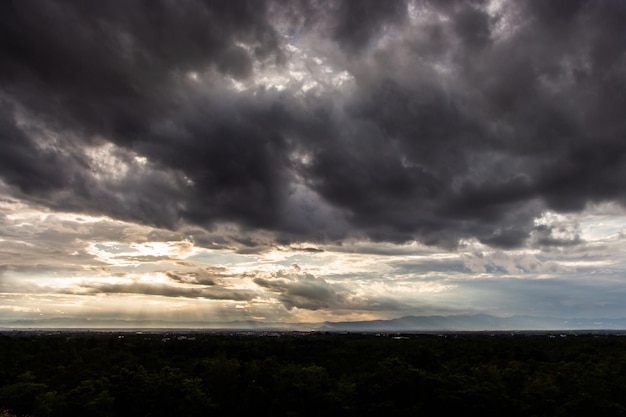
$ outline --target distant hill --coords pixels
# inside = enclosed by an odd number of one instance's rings
[[[388,320],[361,321],[355,322],[328,322],[320,329],[331,331],[455,331],[506,330],[581,330],[585,329],[594,330],[621,330],[626,329],[626,319],[585,319],[581,318],[567,319],[526,316],[499,317],[485,314],[476,314],[474,315],[430,316],[409,316]]]
[[[534,330],[626,330],[626,318],[612,319],[589,319],[579,318],[571,319],[525,316],[500,317],[484,314],[472,314],[474,315],[426,316],[408,316],[387,320],[356,321],[313,323],[284,323],[256,321],[252,320],[223,322],[146,320],[128,320],[89,318],[69,318],[65,317],[12,320],[0,320],[0,328],[10,328],[15,329],[24,328],[35,329],[39,328],[124,329],[188,329],[264,331],[268,330],[287,331],[337,331],[346,332],[449,331]]]
[[[248,320],[221,322],[197,321],[178,321],[137,319],[131,320],[95,318],[50,317],[52,318],[19,319],[15,320],[0,320],[0,329],[117,329],[195,329],[218,330],[240,330],[261,331],[274,330],[278,331],[295,330],[309,331],[318,329],[324,323],[283,323]]]

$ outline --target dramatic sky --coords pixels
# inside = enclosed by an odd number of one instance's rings
[[[626,2],[619,0],[494,1],[263,0],[0,0],[0,323],[21,319],[77,318],[156,319],[177,322],[247,320],[290,322],[385,319],[409,315],[484,313],[505,316],[519,314],[564,317],[626,317]]]

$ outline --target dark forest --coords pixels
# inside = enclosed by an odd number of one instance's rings
[[[442,413],[521,416],[626,415],[626,337],[605,334],[485,334],[481,333],[399,334],[263,333],[243,334],[98,332],[82,333],[56,332],[5,332],[0,337],[0,416],[229,416],[259,413],[275,416],[400,416]]]

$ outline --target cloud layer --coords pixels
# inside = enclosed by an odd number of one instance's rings
[[[68,323],[77,318],[137,320],[148,319],[209,324],[229,320],[252,320],[270,322],[306,322],[363,320],[414,315],[475,313],[541,315],[561,317],[623,317],[626,229],[623,210],[614,204],[595,207],[580,214],[546,213],[535,221],[535,231],[531,235],[532,247],[513,250],[498,250],[474,240],[466,240],[453,252],[413,242],[406,244],[352,240],[315,246],[291,244],[258,251],[226,242],[218,247],[208,247],[195,243],[185,231],[175,232],[99,216],[57,212],[13,199],[3,199],[0,203],[0,325],[13,325],[16,319],[36,320],[62,318]],[[215,240],[228,230],[221,229],[207,234],[202,239]],[[555,241],[544,242],[548,232]]]
[[[176,230],[192,225],[206,230],[228,224],[240,231],[240,246],[255,247],[262,239],[282,243],[339,241],[354,236],[389,242],[417,241],[454,248],[461,240],[473,238],[492,247],[511,248],[534,244],[557,246],[576,242],[576,236],[557,238],[558,232],[535,222],[548,209],[558,212],[581,211],[587,204],[610,201],[624,204],[626,157],[624,109],[626,105],[626,6],[621,2],[575,1],[443,1],[204,1],[194,0],[145,2],[47,1],[28,0],[0,5],[0,176],[16,196],[59,210],[97,214]],[[287,295],[292,287],[272,285],[273,290]]]

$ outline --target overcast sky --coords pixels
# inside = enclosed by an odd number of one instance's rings
[[[305,322],[382,319],[413,315],[484,313],[505,316],[518,314],[563,317],[626,317],[626,7],[626,1],[516,1],[154,0],[24,0],[0,2],[0,321],[52,317],[223,321]]]

